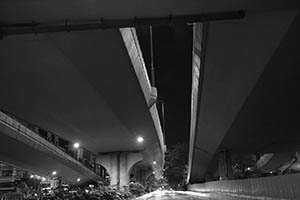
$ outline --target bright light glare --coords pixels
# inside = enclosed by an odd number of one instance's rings
[[[34,175],[30,175],[30,178],[34,178]]]
[[[144,142],[144,138],[140,136],[138,137],[137,138],[137,142],[140,143]]]
[[[153,161],[153,165],[156,165],[157,163],[157,161]]]
[[[77,182],[80,182],[81,179],[79,178],[77,178]]]
[[[73,147],[77,149],[78,148],[80,147],[80,144],[77,142],[73,144]]]
[[[56,170],[55,172],[54,170],[52,173],[53,176],[57,174]]]

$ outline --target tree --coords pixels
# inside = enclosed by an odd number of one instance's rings
[[[231,156],[232,162],[233,176],[238,179],[241,178],[246,178],[250,176],[256,167],[256,163],[258,159],[256,154],[245,154],[247,155],[241,154],[234,154]]]
[[[170,188],[167,182],[167,179],[164,177],[161,178],[157,180],[154,175],[152,175],[147,178],[146,183],[145,185],[148,192],[151,192],[156,190],[160,188],[163,189],[168,189]]]
[[[188,144],[186,143],[175,144],[171,149],[166,152],[165,161],[165,172],[164,174],[166,177],[170,186],[174,189],[180,189],[181,186],[185,184],[186,180],[187,169],[188,159]]]

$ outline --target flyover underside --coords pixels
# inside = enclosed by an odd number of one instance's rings
[[[278,47],[271,57],[262,74],[249,95],[235,119],[219,147],[230,149],[233,151],[244,153],[270,153],[291,152],[300,150],[300,136],[298,133],[299,126],[300,98],[299,92],[300,78],[300,59],[299,55],[300,47],[299,37],[300,33],[300,15],[298,14],[290,26],[288,31],[282,39]]]
[[[297,11],[280,11],[248,13],[243,20],[209,23],[208,27],[204,63],[199,56],[198,63],[200,70],[199,92],[192,95],[198,95],[197,108],[193,112],[192,125],[191,130],[195,131],[191,132],[190,169],[190,183],[205,181],[205,175],[214,156],[221,148],[242,153],[251,152],[268,152],[276,150],[282,150],[289,146],[289,150],[299,147],[298,138],[295,133],[295,114],[300,106],[296,104],[299,97],[295,93],[297,85],[297,68],[299,61],[297,54],[299,46],[297,37],[299,30]],[[196,29],[201,26],[196,24],[194,33],[202,38],[202,32]],[[194,52],[197,45],[195,41]],[[286,115],[291,115],[287,120]],[[292,108],[297,109],[292,112]]]
[[[56,33],[33,35],[11,36],[0,41],[0,62],[1,66],[0,73],[0,87],[2,94],[0,101],[0,108],[28,121],[71,142],[79,142],[85,148],[95,153],[129,151],[143,151],[144,159],[151,163],[156,160],[158,164],[156,171],[160,172],[163,164],[164,144],[156,104],[149,108],[149,103],[152,98],[152,89],[146,72],[142,55],[139,48],[138,41],[133,27],[120,30],[108,30],[62,33]],[[139,135],[144,138],[144,144],[137,144],[136,139]]]
[[[151,90],[150,83],[143,91],[131,63],[142,58],[136,58],[131,61],[118,29],[109,31],[93,31],[81,33],[54,34],[31,36],[32,35],[7,38],[1,42],[1,88],[3,96],[0,101],[1,108],[17,115],[29,121],[53,132],[71,141],[80,140],[84,146],[95,152],[126,151],[144,149],[135,143],[136,138],[139,134],[145,137],[146,145],[156,141],[158,136],[147,103]],[[127,140],[118,140],[123,137]],[[133,45],[132,49],[137,48]]]
[[[0,160],[6,163],[38,174],[42,176],[50,176],[53,171],[57,171],[57,176],[67,183],[72,184],[80,184],[89,181],[104,181],[101,177],[97,175],[92,171],[58,148],[21,124],[17,121],[13,119],[1,112],[0,115]],[[82,181],[77,182],[78,177]]]
[[[95,152],[101,152],[135,150],[142,148],[132,144],[136,137],[142,130],[153,131],[152,123],[147,121],[150,116],[145,98],[142,92],[121,37],[117,29],[110,31],[96,31],[80,33],[40,35],[34,36],[29,35],[7,38],[1,42],[1,88],[3,97],[0,101],[1,108],[55,133],[68,140],[74,142],[80,140],[85,147]],[[129,138],[123,141],[116,139],[121,137]]]

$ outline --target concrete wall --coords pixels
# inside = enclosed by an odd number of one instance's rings
[[[230,196],[241,196],[250,198],[255,199],[267,199],[265,198],[275,199],[279,198],[280,199],[284,198],[285,199],[300,199],[300,174],[292,174],[290,175],[273,176],[269,177],[255,178],[239,180],[229,180],[209,182],[201,184],[194,184],[189,186],[188,189],[192,191],[200,192],[219,193]]]

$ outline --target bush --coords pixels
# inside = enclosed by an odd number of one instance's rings
[[[145,194],[146,194],[146,190],[145,187],[141,184],[137,182],[130,182],[129,186],[129,190],[131,194],[135,197],[141,196]]]
[[[120,191],[115,188],[107,186],[101,185],[97,187],[93,188],[85,187],[79,187],[67,189],[58,189],[54,190],[54,196],[50,198],[52,199],[50,200],[128,200],[145,194],[146,192],[145,188],[144,186],[140,184],[135,182],[131,182],[128,187],[123,187]],[[28,200],[45,199],[43,200],[50,199],[46,197],[46,196],[42,195],[39,197],[33,197],[23,198]]]

